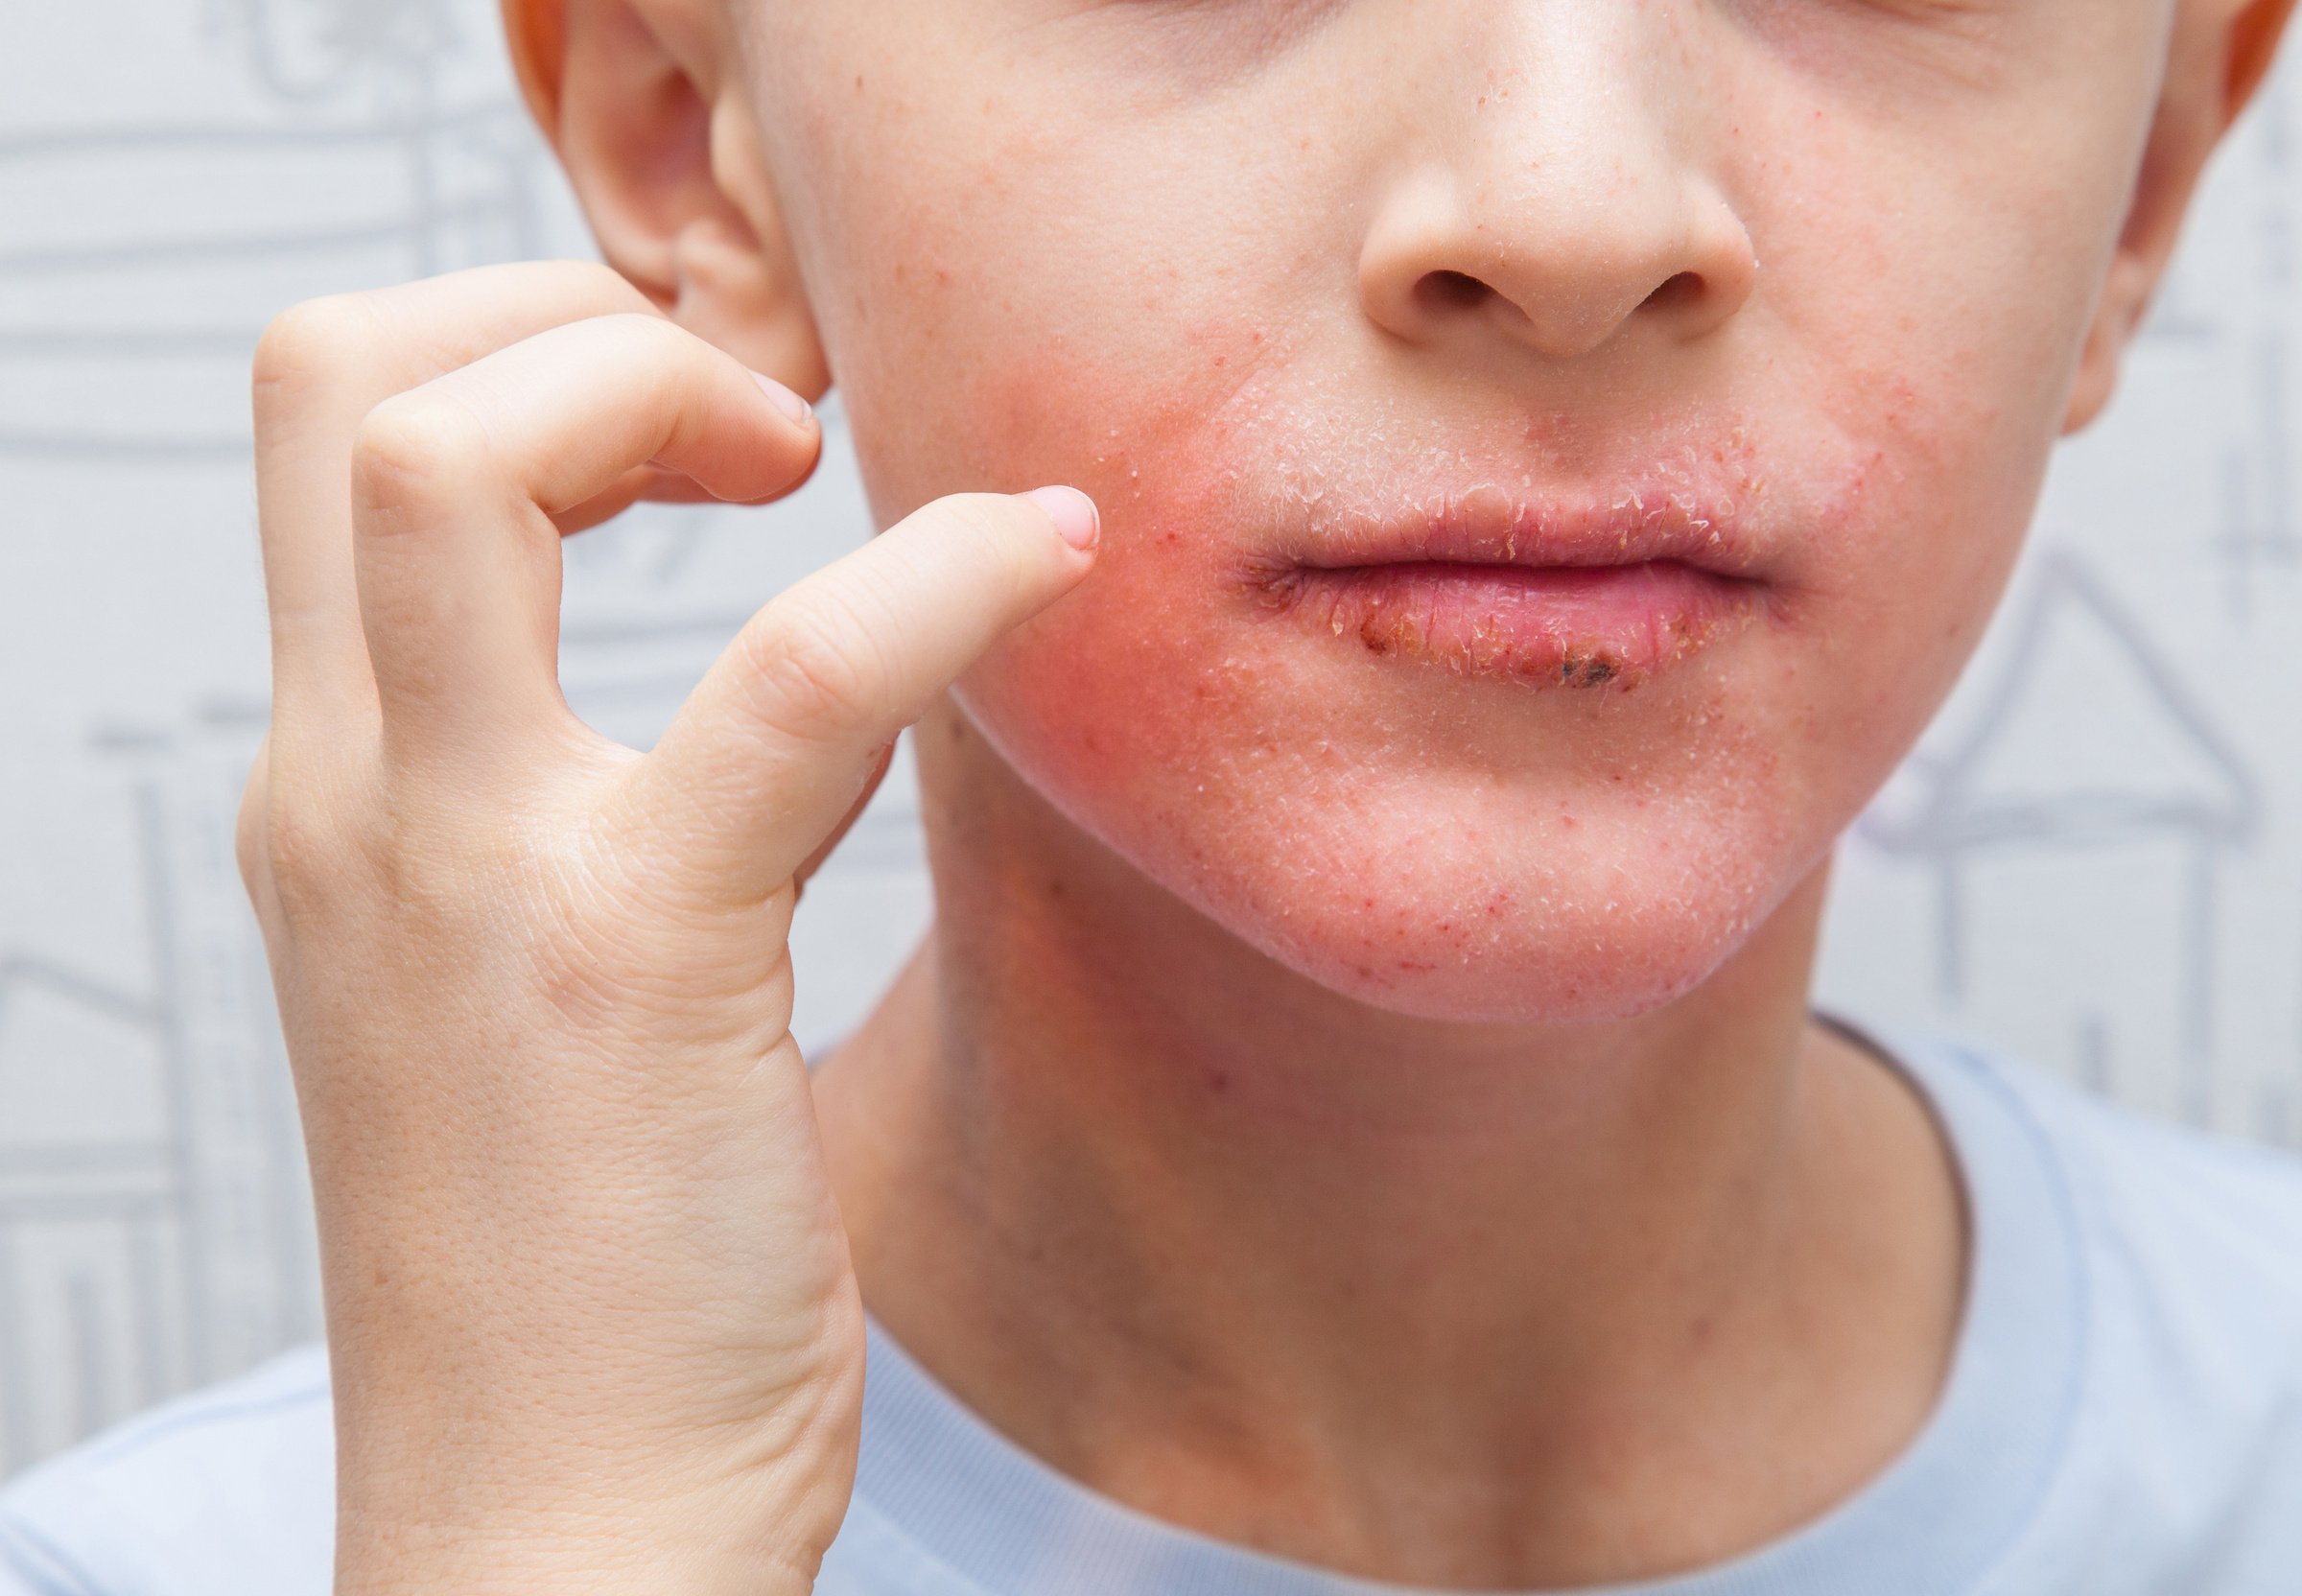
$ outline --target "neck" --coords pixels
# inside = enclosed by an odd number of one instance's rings
[[[1548,1027],[1447,1025],[1404,1019],[1343,999],[1258,955],[1052,813],[948,710],[919,739],[939,906],[937,933],[818,1084],[826,1142],[868,1302],[884,1325],[972,1408],[1060,1469],[1143,1511],[1262,1549],[1407,1584],[1519,1586],[1642,1578],[1743,1552],[1821,1511],[1881,1467],[1921,1424],[1943,1376],[1956,1322],[1961,1246],[1954,1175],[1926,1114],[1894,1074],[1806,1018],[1805,995],[1823,889],[1820,871],[1710,980],[1673,1006],[1625,1021]],[[1797,1461],[1760,1471],[1737,1464],[1754,1455]]]

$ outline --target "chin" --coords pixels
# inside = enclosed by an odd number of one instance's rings
[[[1199,722],[1214,748],[1154,736],[1136,745],[1063,716],[1006,714],[977,698],[969,716],[1017,778],[1088,839],[1207,923],[1314,985],[1385,1014],[1467,1024],[1557,1024],[1617,1021],[1654,1012],[1700,987],[1732,958],[1810,870],[1788,795],[1741,786],[1675,788],[1423,763],[1324,759],[1278,730],[1243,739],[1220,714]],[[1140,694],[1137,735],[1159,731],[1159,694]]]
[[[1470,850],[1443,838],[1363,851],[1335,850],[1315,864],[1268,851],[1195,851],[1194,867],[1171,872],[1157,857],[1134,860],[1234,936],[1310,981],[1370,1008],[1416,1019],[1474,1024],[1570,1024],[1627,1020],[1661,1009],[1702,986],[1736,954],[1787,894],[1800,873],[1682,868],[1673,855],[1686,853],[1650,832],[1609,837],[1586,825],[1562,847],[1523,834],[1502,851]]]
[[[1576,681],[1551,662],[1530,681],[1509,649],[1468,661],[1381,652],[1291,612],[1236,618],[1210,607],[1194,572],[1165,580],[1146,556],[1126,561],[1009,639],[968,676],[957,697],[972,723],[1035,799],[1205,921],[1317,986],[1385,1014],[1469,1024],[1615,1021],[1668,1006],[1716,975],[1812,870],[1860,799],[1860,772],[1842,760],[1821,772],[1796,757],[1817,716],[1772,627],[1754,622],[1713,639],[1701,659],[1656,656],[1601,682]],[[1419,632],[1435,652],[1445,627]]]

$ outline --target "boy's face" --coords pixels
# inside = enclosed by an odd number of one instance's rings
[[[962,704],[1022,775],[1072,820],[1251,943],[1337,990],[1404,1013],[1498,1021],[1636,1013],[1701,982],[1810,872],[1923,726],[1974,643],[2018,547],[2129,202],[2167,59],[2170,0],[734,0],[764,167],[882,518],[951,490],[1076,482],[1104,507],[1105,550],[1093,577],[967,677]]]

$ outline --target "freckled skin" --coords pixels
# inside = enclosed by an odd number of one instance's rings
[[[1994,11],[1995,29],[1869,5],[1641,6],[1570,23],[1570,8],[1443,6],[1406,41],[1373,4],[1323,7],[1299,26],[1247,27],[1244,8],[946,6],[857,0],[835,14],[771,5],[747,13],[768,135],[768,159],[805,276],[853,286],[817,312],[882,521],[953,489],[1074,481],[1102,505],[1105,546],[1094,576],[978,666],[958,696],[993,746],[1062,814],[1250,944],[1342,994],[1413,1015],[1481,1021],[1600,1019],[1648,1011],[1698,986],[1808,877],[1939,704],[2000,591],[2029,518],[2133,173],[2150,106],[2158,0],[2050,0]],[[1397,506],[1427,492],[1589,495],[1684,462],[1735,473],[1770,529],[1763,614],[1669,640],[1651,667],[1570,636],[1538,665],[1543,690],[1429,666],[1414,614],[1365,617],[1339,636],[1274,622],[1237,579],[1280,509]],[[1673,272],[1727,280],[1747,252],[1748,298],[1698,338],[1671,331]],[[1696,202],[1657,209],[1672,183],[1713,197],[1743,241],[1667,259]],[[1574,29],[1653,30],[1606,58],[1648,61],[1652,83],[1597,82]],[[1461,214],[1437,244],[1397,244],[1426,168]],[[880,118],[848,116],[843,87],[867,61]],[[1369,284],[1415,270],[1439,290],[1377,302]],[[1364,105],[1333,93],[1335,82],[1382,83]]]

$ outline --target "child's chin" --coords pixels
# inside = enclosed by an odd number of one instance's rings
[[[1497,913],[1492,880],[1468,900],[1445,883],[1396,880],[1352,897],[1280,902],[1250,890],[1224,905],[1209,905],[1233,933],[1319,986],[1374,1009],[1416,1019],[1469,1024],[1575,1024],[1633,1020],[1681,999],[1715,975],[1748,942],[1754,927],[1747,894],[1725,892],[1717,903],[1690,904],[1681,892],[1657,893],[1644,902],[1619,879],[1611,883],[1615,896],[1570,906],[1522,911],[1511,901]],[[1389,936],[1369,934],[1384,921],[1397,927]]]
[[[1613,951],[1586,945],[1524,957],[1489,954],[1471,957],[1450,967],[1372,969],[1363,962],[1320,949],[1270,950],[1301,974],[1342,996],[1372,1008],[1418,1020],[1481,1025],[1573,1025],[1627,1021],[1662,1009],[1701,986],[1735,950],[1728,945],[1708,951],[1710,956],[1659,958],[1638,956],[1639,951]]]

